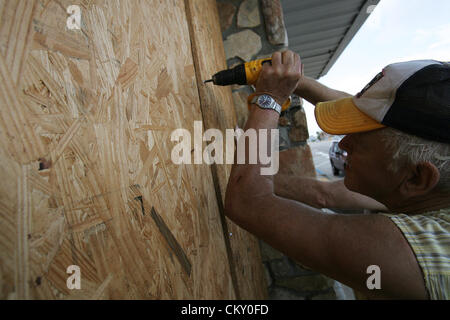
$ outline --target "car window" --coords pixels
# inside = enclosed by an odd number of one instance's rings
[[[335,153],[339,151],[338,143],[336,142],[334,142],[333,145],[333,152],[335,152]]]

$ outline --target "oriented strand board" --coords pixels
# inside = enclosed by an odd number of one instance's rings
[[[236,125],[236,118],[233,100],[230,87],[215,86],[210,83],[204,85],[203,81],[211,78],[214,73],[227,68],[217,8],[215,0],[185,0],[191,32],[193,50],[203,118],[205,130],[211,128],[217,128],[225,135],[225,129],[234,129]],[[259,244],[256,238],[227,218],[223,217],[223,205],[228,179],[231,169],[231,164],[213,164],[211,168],[216,186],[216,192],[223,220],[225,237],[228,237],[230,262],[238,298],[243,299],[268,299],[267,286],[260,254]]]
[[[0,179],[0,298],[39,299],[205,299],[235,299],[235,295],[211,171],[208,165],[175,165],[170,157],[173,144],[169,138],[173,129],[186,128],[193,134],[193,121],[202,119],[184,1],[66,0],[0,0]],[[66,7],[80,5],[82,17],[82,30],[68,30],[66,26]],[[81,273],[81,289],[68,289],[66,281],[69,276],[66,271],[70,265],[79,265]]]

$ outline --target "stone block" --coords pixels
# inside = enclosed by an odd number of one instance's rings
[[[291,125],[290,119],[285,116],[280,116],[278,123],[281,126],[287,126]]]
[[[334,291],[328,291],[330,292],[326,293],[315,295],[310,299],[314,300],[338,300],[336,295]]]
[[[260,36],[251,30],[248,29],[228,36],[224,43],[225,54],[227,59],[235,57],[239,57],[245,61],[250,61],[254,55],[258,54],[262,47]]]
[[[316,274],[316,272],[309,268],[292,259],[288,258],[291,262],[295,270],[295,274],[298,275],[309,275]]]
[[[299,127],[292,127],[289,132],[289,139],[294,142],[306,142],[306,141],[308,138],[309,137],[307,129],[303,127],[297,128]]]
[[[282,258],[282,259],[271,260],[269,263],[270,267],[275,278],[275,279],[279,278],[288,277],[294,276],[295,272],[292,267],[289,263],[286,263],[286,260]]]
[[[274,53],[270,53],[266,54],[262,54],[257,56],[256,59],[262,59],[271,58],[273,54]]]
[[[290,277],[294,277],[307,274],[311,274],[311,272],[303,270],[300,268],[287,257],[283,255],[283,258],[269,261],[270,270],[271,270],[273,275],[275,279],[285,278]]]
[[[245,0],[240,5],[238,14],[237,19],[237,26],[241,28],[249,28],[259,26],[261,23],[259,9],[258,0]]]
[[[295,127],[304,128],[307,130],[307,124],[306,115],[303,108],[295,108],[291,114],[292,120],[293,118],[293,123]]]
[[[315,272],[310,268],[309,268],[306,266],[297,261],[293,260],[293,261],[300,270],[302,270],[305,274],[309,272]]]
[[[305,298],[301,295],[289,289],[275,287],[269,290],[269,296],[271,300],[305,300]]]
[[[291,97],[291,107],[298,106],[303,106],[303,99],[297,95],[296,94],[292,94]]]
[[[315,168],[312,158],[312,154],[309,145],[305,144],[305,145],[294,147],[290,149],[279,152],[279,174],[287,174],[306,177],[316,177]]]
[[[288,39],[286,30],[284,22],[283,12],[281,4],[279,0],[261,0],[262,9],[265,21],[267,37],[269,42],[273,45],[277,46],[281,45],[284,46],[288,46]]]
[[[232,24],[234,15],[236,11],[236,7],[232,4],[228,2],[217,2],[217,6],[219,15],[221,30],[223,32],[227,30]]]
[[[263,264],[264,268],[264,273],[266,278],[267,284],[267,286],[270,287],[272,285],[273,281],[273,280],[270,274],[269,268],[266,263]]]
[[[308,128],[307,124],[306,115],[302,107],[298,106],[293,108],[289,110],[289,116],[292,121],[293,126],[290,130],[289,134],[289,138],[294,142],[306,142],[309,136]]]
[[[264,262],[276,259],[281,259],[283,258],[283,254],[266,243],[264,241],[260,240],[259,243],[260,245],[261,257]]]
[[[355,294],[353,289],[337,281],[334,281],[334,292],[337,300],[355,300]]]
[[[291,128],[287,127],[280,126],[278,127],[279,133],[279,151],[282,151],[290,148],[291,147],[291,143],[289,137],[289,129]]]
[[[315,274],[313,275],[303,275],[290,278],[276,279],[275,284],[276,286],[290,289],[302,292],[317,292],[329,290],[333,290],[334,280],[320,274]]]

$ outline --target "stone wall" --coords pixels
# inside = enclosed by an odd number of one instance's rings
[[[273,248],[264,242],[260,240],[261,253],[269,288],[269,298],[276,300],[337,300],[337,295],[334,288],[335,281],[323,275],[302,266]]]
[[[284,23],[281,5],[278,0],[217,0],[228,68],[250,60],[269,57],[276,51],[288,48],[288,40]],[[260,240],[261,253],[269,287],[269,294],[271,299],[341,299],[345,297],[339,284],[331,279],[303,267]],[[310,148],[306,142],[308,135],[307,123],[302,101],[299,97],[294,96],[290,108],[281,113],[278,127],[280,131],[280,173],[301,176],[316,177],[315,169]],[[255,89],[250,86],[242,86],[234,85],[232,91],[236,110],[238,126],[242,128],[248,118],[247,98]]]
[[[241,63],[252,60],[269,57],[276,51],[288,49],[288,41],[280,1],[252,0],[217,0],[227,62],[229,69]],[[305,112],[302,106],[303,102],[299,97],[293,96],[291,106],[281,114],[279,123],[280,137],[280,151],[301,146],[302,150],[309,149],[305,142],[309,136],[308,132]],[[243,127],[248,116],[247,101],[248,95],[255,91],[252,86],[241,86],[235,85],[232,89],[235,104],[239,127]],[[315,176],[315,171],[311,170],[310,175]]]

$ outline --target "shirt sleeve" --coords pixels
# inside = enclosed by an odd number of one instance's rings
[[[450,297],[450,224],[449,213],[442,210],[436,213],[418,215],[392,214],[380,213],[390,218],[400,230],[410,245],[415,255],[423,274],[426,288],[428,292],[430,299],[443,299],[448,300]]]

